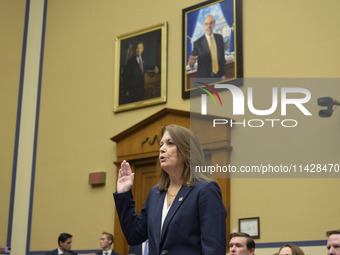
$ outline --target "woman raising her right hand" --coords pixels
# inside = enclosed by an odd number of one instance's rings
[[[198,139],[194,133],[188,129],[177,125],[168,125],[162,131],[162,135],[159,158],[161,169],[158,185],[154,186],[150,191],[144,207],[139,215],[135,212],[135,203],[132,196],[132,189],[134,177],[129,164],[125,161],[122,162],[117,181],[117,191],[114,196],[121,227],[129,245],[136,245],[148,240],[149,246],[149,255],[167,254],[172,255],[226,255],[226,211],[222,201],[221,191],[217,183],[211,180],[207,174],[194,171],[196,166],[205,166],[204,157]]]

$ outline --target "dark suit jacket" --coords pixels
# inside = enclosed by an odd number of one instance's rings
[[[169,255],[226,255],[226,218],[227,214],[223,203],[220,189],[217,183],[213,181],[200,181],[191,186],[182,186],[173,202],[164,222],[161,233],[161,221],[163,204],[166,192],[158,192],[158,186],[153,187],[150,191],[144,207],[139,215],[134,211],[135,203],[132,197],[132,191],[118,194],[114,192],[114,196],[121,227],[129,245],[137,245],[149,238],[149,255],[159,255],[162,251],[167,250]]]
[[[121,255],[118,253],[116,253],[113,249],[111,255]],[[103,255],[104,254],[102,250],[96,253],[98,255]]]
[[[192,53],[193,57],[198,55],[198,64],[197,69],[196,78],[210,78],[212,73],[212,62],[208,42],[205,35],[204,35],[198,39],[194,42],[194,49]],[[218,62],[219,70],[215,77],[220,77],[226,74],[225,69],[225,63],[224,46],[223,37],[219,34],[215,34],[214,32],[214,38],[216,43]]]
[[[140,244],[139,245],[131,246],[130,247],[128,254],[143,255],[142,246],[144,245]]]
[[[58,249],[57,249],[50,251],[45,254],[47,255],[58,255]],[[77,253],[73,251],[69,251],[67,252],[73,255],[77,255]]]
[[[128,102],[134,102],[143,100],[144,96],[144,72],[141,72],[139,65],[137,61],[136,56],[134,56],[129,59],[125,68],[124,67],[123,76],[123,80],[124,92],[128,92],[129,96],[127,98]],[[144,60],[143,62],[143,69],[145,72]]]

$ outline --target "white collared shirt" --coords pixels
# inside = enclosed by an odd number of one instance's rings
[[[167,191],[166,193],[163,204],[162,215],[161,228],[161,232],[162,234],[162,230],[163,224],[167,215],[167,214],[169,211],[171,207],[172,203],[170,205],[168,209],[167,204]]]
[[[142,254],[145,255],[149,255],[147,254],[149,253],[145,254],[145,245],[148,245],[148,240],[146,240],[146,241],[142,243]]]

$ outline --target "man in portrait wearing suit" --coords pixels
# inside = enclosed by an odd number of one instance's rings
[[[144,74],[149,68],[145,64],[145,60],[141,57],[144,50],[144,42],[140,41],[136,43],[135,51],[135,55],[129,59],[123,72],[123,83],[126,100],[125,104],[126,103],[136,102],[144,99]],[[153,69],[154,72],[157,73],[160,71],[156,65]]]
[[[114,239],[112,234],[105,232],[103,232],[100,239],[100,245],[102,250],[96,253],[98,255],[121,255],[117,253],[111,248],[113,244]]]
[[[213,16],[209,14],[205,18],[203,26],[205,34],[194,42],[194,48],[192,54],[189,58],[188,63],[190,66],[194,65],[195,61],[198,60],[197,67],[196,78],[220,78],[224,81],[226,72],[225,69],[225,62],[226,64],[224,49],[224,43],[222,35],[213,32],[215,24],[215,20]]]
[[[46,253],[46,255],[53,255],[66,254],[77,255],[77,253],[73,251],[71,251],[72,235],[71,235],[67,233],[61,233],[58,238],[58,248],[49,252]]]

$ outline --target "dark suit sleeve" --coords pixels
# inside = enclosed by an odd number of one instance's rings
[[[132,191],[130,191],[123,193],[114,193],[114,197],[117,210],[120,222],[121,227],[129,245],[136,245],[141,243],[148,239],[147,230],[147,210],[148,198],[144,207],[139,215],[135,211],[135,201],[133,200]]]
[[[134,246],[130,246],[128,254],[142,255],[142,244]]]
[[[194,47],[191,55],[193,56],[197,56],[198,55],[197,42],[196,40],[194,43]]]
[[[201,190],[199,198],[199,204],[200,226],[202,237],[201,235],[202,254],[207,255],[212,255],[210,254],[219,255],[226,255],[226,219],[227,215],[222,199],[221,191],[217,183],[213,181],[211,181]]]
[[[127,64],[124,69],[123,72],[123,83],[125,87],[126,90],[128,90],[130,85],[130,80],[129,80],[132,74],[132,60],[134,59],[130,58],[127,63]]]

